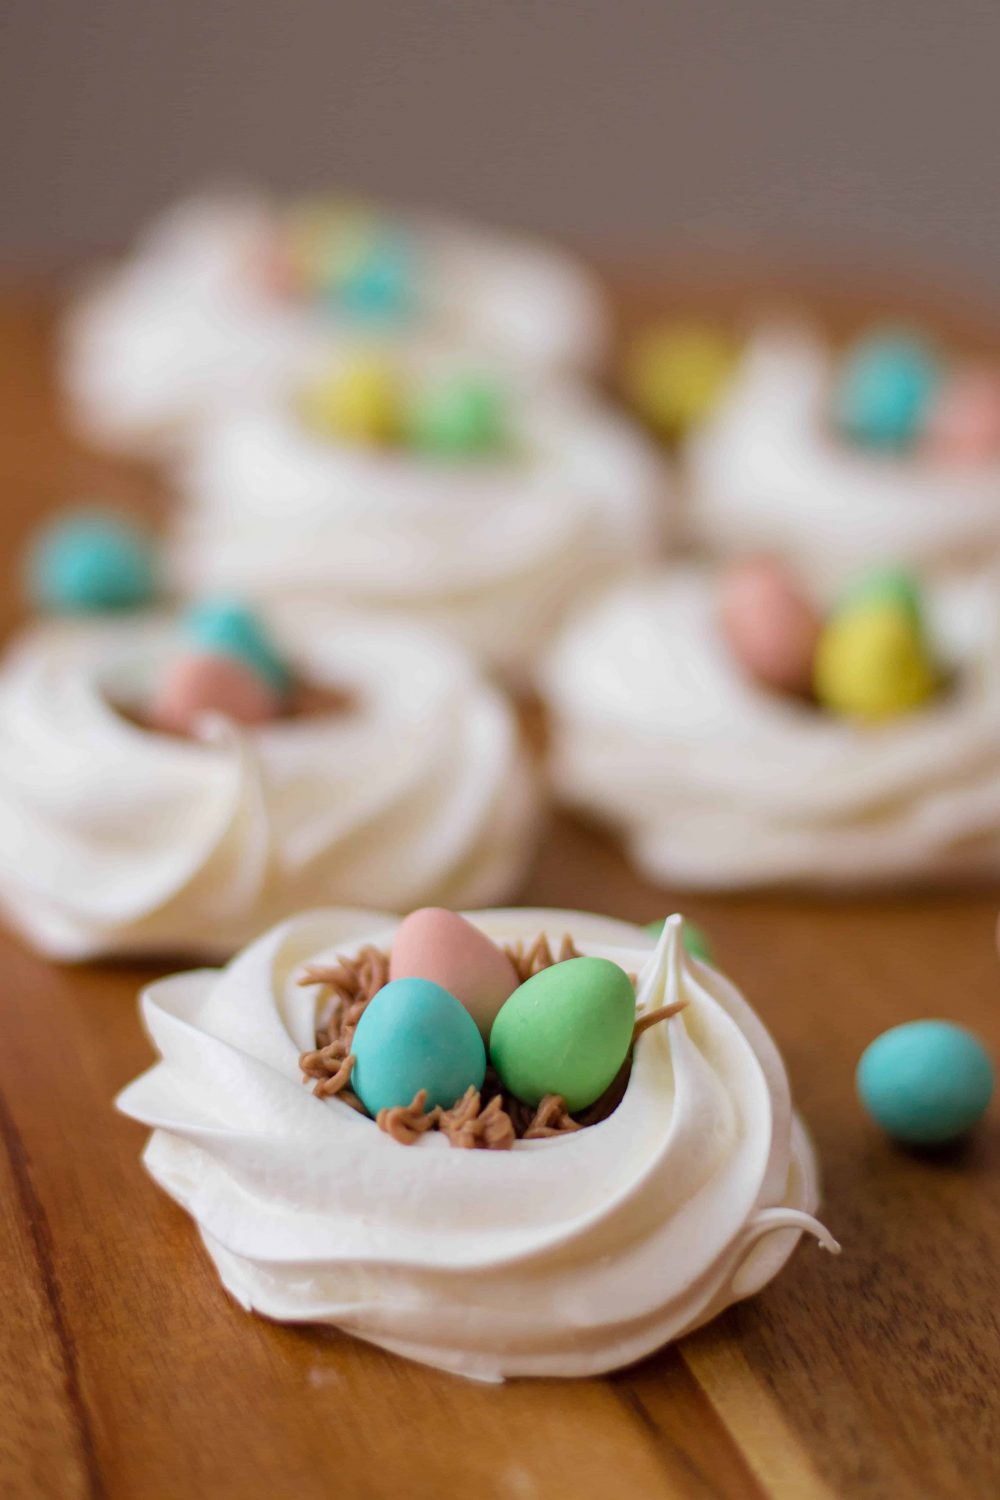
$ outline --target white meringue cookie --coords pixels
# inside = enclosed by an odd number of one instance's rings
[[[405,1148],[336,1098],[318,1099],[301,1082],[298,1053],[314,1045],[315,998],[294,983],[303,963],[391,941],[396,922],[368,912],[341,910],[306,914],[270,932],[221,971],[182,974],[149,987],[143,999],[143,1017],[162,1060],[121,1094],[118,1108],[154,1129],[144,1159],[155,1180],[191,1214],[228,1290],[243,1306],[280,1320],[325,1322],[425,1364],[488,1381],[516,1375],[585,1376],[633,1362],[759,1289],[781,1269],[804,1230],[839,1248],[812,1216],[819,1193],[814,1153],[792,1107],[781,1057],[755,1013],[722,974],[685,956],[677,917],[656,946],[640,927],[574,912],[518,910],[467,913],[486,934],[500,942],[571,933],[578,948],[641,971],[638,1000],[644,1009],[682,997],[687,1009],[640,1036],[624,1100],[603,1123],[560,1138],[518,1142],[507,1152],[455,1150],[436,1132]]]
[[[258,193],[210,193],[180,203],[150,225],[126,262],[95,277],[81,293],[62,333],[62,371],[71,406],[84,433],[108,446],[156,452],[172,444],[209,412],[237,398],[267,390],[301,370],[320,349],[357,337],[358,328],[331,312],[270,291],[261,270],[277,224],[275,207]],[[498,354],[528,368],[591,368],[602,359],[608,340],[608,316],[596,284],[570,257],[550,247],[426,215],[398,215],[417,245],[420,264],[420,315],[385,334],[391,346],[437,337]]]
[[[41,951],[65,961],[114,954],[227,956],[273,922],[304,906],[343,899],[349,891],[382,908],[489,900],[511,892],[530,855],[538,808],[534,778],[509,707],[453,646],[414,629],[308,606],[273,611],[267,622],[288,659],[307,683],[346,691],[351,700],[345,711],[280,720],[247,730],[210,715],[198,740],[169,737],[139,727],[115,708],[142,704],[157,668],[178,646],[178,623],[158,617],[107,624],[46,626],[29,630],[0,669],[0,901],[12,923]]]
[[[720,634],[714,580],[706,573],[681,568],[643,585],[625,586],[570,623],[543,664],[542,683],[553,721],[552,779],[559,795],[622,829],[634,861],[654,879],[690,887],[737,887],[796,881],[850,886],[902,879],[921,882],[1000,873],[1000,634],[996,589],[986,584],[953,585],[930,594],[930,627],[938,659],[955,673],[955,685],[924,709],[879,725],[858,725],[761,688],[740,667]]]
[[[174,581],[183,592],[226,589],[254,598],[315,597],[403,612],[436,625],[490,661],[512,666],[530,660],[574,597],[636,568],[653,554],[669,523],[670,481],[661,458],[638,429],[583,390],[563,384],[507,382],[510,456],[455,462],[399,449],[388,451],[330,440],[311,431],[296,413],[292,392],[207,421],[179,472],[180,507],[176,515],[171,564]],[[470,368],[466,356],[424,351],[405,366],[412,380]]]
[[[802,575],[823,586],[839,587],[869,566],[885,563],[915,566],[929,576],[969,575],[1000,561],[1000,462],[957,466],[917,453],[901,456],[866,452],[837,437],[826,416],[836,356],[807,328],[767,324],[751,340],[738,371],[714,413],[689,441],[684,458],[690,489],[690,522],[697,539],[718,555],[738,555],[760,550],[784,557]]]

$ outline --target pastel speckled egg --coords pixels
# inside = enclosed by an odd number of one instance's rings
[[[483,1036],[487,1037],[498,1012],[519,983],[517,973],[507,956],[474,925],[455,913],[443,908],[424,908],[407,915],[397,930],[391,949],[389,975],[391,981],[405,977],[419,977],[436,983],[454,995],[471,1014]]]
[[[439,1105],[450,1109],[469,1087],[481,1089],[485,1078],[486,1054],[483,1040],[472,1017],[456,997],[437,984],[422,978],[406,977],[388,982],[365,1008],[354,1034],[352,1048],[355,1059],[350,1086],[373,1117],[383,1108],[409,1105],[421,1089],[427,1090],[427,1110]]]
[[[405,424],[407,439],[414,448],[442,458],[460,458],[495,453],[503,446],[505,423],[504,403],[501,392],[491,381],[471,376],[456,376],[415,393],[410,402]]]
[[[821,617],[798,587],[792,573],[778,560],[762,557],[737,562],[723,573],[719,586],[720,616],[723,632],[734,654],[748,672],[764,685],[784,692],[804,694],[810,690],[813,672],[813,659],[822,626]]]
[[[867,721],[885,720],[912,711],[926,702],[935,692],[939,680],[921,631],[907,610],[890,603],[858,606],[835,615],[826,624],[819,640],[815,659],[814,686],[818,703],[835,714]]]
[[[235,657],[261,676],[275,693],[285,695],[291,687],[292,674],[272,642],[262,621],[253,611],[238,601],[229,599],[202,600],[189,611],[183,622],[185,636],[202,652]]]
[[[710,964],[715,964],[710,939],[700,926],[685,919],[682,932],[684,946],[689,955],[700,961]],[[666,918],[647,923],[644,930],[656,940],[661,936]]]
[[[713,408],[734,368],[737,353],[733,341],[719,329],[695,324],[649,328],[637,338],[628,355],[624,372],[625,391],[638,412],[669,439],[676,440],[705,418]]]
[[[856,1079],[858,1094],[866,1110],[890,1136],[907,1143],[932,1145],[958,1138],[972,1128],[986,1110],[993,1091],[994,1077],[991,1061],[979,1040],[963,1027],[941,1020],[918,1020],[894,1027],[873,1040],[860,1059]]]
[[[1000,371],[975,367],[960,372],[943,386],[929,412],[923,448],[926,455],[936,461],[965,465],[988,461],[1000,455]]]
[[[918,437],[937,390],[942,374],[939,359],[925,340],[904,331],[885,330],[870,333],[854,344],[842,360],[833,395],[833,414],[836,425],[857,444],[873,448],[894,449],[905,447]]]
[[[351,443],[376,446],[392,443],[398,437],[402,412],[402,400],[398,378],[391,363],[375,355],[357,355],[322,380],[308,387],[302,396],[302,412],[307,422],[321,435]]]
[[[193,653],[177,657],[169,666],[158,684],[149,708],[149,720],[152,727],[168,733],[191,734],[204,713],[217,712],[241,724],[254,725],[276,718],[281,712],[281,699],[263,677],[239,659],[230,656]]]
[[[561,962],[537,973],[515,990],[498,1014],[490,1036],[490,1058],[506,1089],[524,1102],[535,1105],[547,1094],[561,1095],[570,1113],[583,1109],[599,1098],[611,1083],[629,1052],[635,1017],[635,994],[629,978],[619,966],[603,958],[582,957]]]
[[[32,542],[27,561],[27,585],[34,606],[59,613],[80,613],[136,609],[151,603],[157,593],[157,564],[153,541],[143,530],[128,519],[109,514],[91,512],[65,516],[46,526]]]

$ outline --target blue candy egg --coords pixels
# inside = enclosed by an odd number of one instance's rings
[[[189,612],[184,622],[186,636],[203,651],[236,657],[257,672],[279,694],[285,694],[291,686],[291,673],[270,640],[265,627],[253,611],[234,599],[203,600]]]
[[[859,1063],[855,1080],[859,1096],[867,1111],[888,1134],[902,1142],[931,1145],[955,1139],[972,1128],[987,1108],[993,1089],[994,1075],[990,1058],[977,1038],[962,1027],[940,1020],[919,1020],[903,1024],[886,1031],[868,1046]]]
[[[420,1090],[427,1089],[427,1108],[453,1106],[470,1086],[481,1090],[485,1078],[486,1054],[481,1034],[469,1011],[447,990],[429,980],[411,977],[391,981],[380,990],[364,1010],[354,1034],[352,1049],[355,1059],[350,1086],[373,1117],[383,1108],[409,1105]]]
[[[414,285],[413,248],[408,238],[396,230],[381,230],[374,237],[370,245],[335,291],[336,304],[353,319],[361,323],[393,322],[404,318],[412,309],[415,289]]]
[[[62,517],[43,529],[31,546],[27,562],[27,581],[30,598],[35,607],[59,613],[95,612],[136,609],[151,603],[157,591],[157,567],[154,543],[144,530],[126,518],[107,513],[89,512]]]
[[[919,338],[902,332],[875,332],[857,342],[844,358],[834,394],[833,413],[837,425],[857,443],[873,448],[892,449],[904,447],[918,436],[942,376],[941,364],[931,348]]]

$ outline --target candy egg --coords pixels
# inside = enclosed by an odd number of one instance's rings
[[[932,1145],[955,1139],[971,1129],[987,1108],[995,1081],[990,1058],[977,1038],[964,1028],[942,1020],[919,1020],[896,1026],[876,1038],[861,1056],[856,1075],[857,1092],[866,1110],[890,1136],[907,1143]]]
[[[736,657],[757,681],[783,692],[806,694],[811,686],[814,654],[822,626],[820,617],[798,587],[791,573],[778,560],[755,558],[735,564],[723,574],[720,584],[720,614],[722,629]]]
[[[413,248],[408,238],[397,229],[381,228],[375,232],[361,254],[336,289],[337,305],[356,322],[383,323],[398,320],[408,315],[414,301],[415,287]]]
[[[234,599],[202,600],[188,612],[183,623],[186,636],[202,652],[236,657],[262,677],[274,693],[285,695],[291,687],[292,674],[272,643],[264,625],[254,612]]]
[[[844,591],[836,605],[836,613],[840,614],[864,605],[887,605],[896,607],[906,613],[918,629],[923,629],[923,601],[920,583],[914,575],[902,568],[890,567],[878,567],[867,572],[857,579]]]
[[[401,415],[401,396],[395,371],[388,362],[373,355],[361,355],[348,361],[325,379],[307,388],[302,399],[302,410],[306,421],[321,434],[348,442],[375,445],[388,444],[397,438]]]
[[[484,1044],[473,1018],[456,997],[437,984],[422,978],[399,978],[386,984],[365,1008],[350,1045],[355,1058],[350,1086],[373,1117],[383,1108],[409,1105],[421,1089],[427,1090],[426,1108],[454,1106],[470,1086],[481,1090],[485,1078],[486,1056]]]
[[[412,398],[406,420],[406,435],[412,446],[439,457],[457,458],[493,452],[502,447],[504,432],[504,412],[501,392],[488,381],[468,376],[458,376],[416,393]]]
[[[648,329],[635,341],[626,362],[624,381],[627,394],[639,413],[670,439],[677,439],[706,417],[718,399],[734,368],[736,354],[732,340],[716,328],[693,324]]]
[[[571,1113],[582,1109],[597,1100],[613,1080],[629,1052],[635,1017],[635,995],[629,978],[619,966],[604,958],[582,957],[561,962],[534,975],[513,992],[496,1017],[490,1036],[490,1058],[506,1090],[533,1106],[547,1094],[561,1095]]]
[[[155,728],[168,733],[189,734],[193,732],[200,717],[208,711],[218,712],[239,723],[249,725],[258,724],[276,718],[281,712],[281,698],[261,675],[236,657],[195,653],[179,657],[171,663],[158,685],[149,708],[149,722]]]
[[[859,606],[834,615],[827,623],[819,639],[815,658],[814,687],[818,702],[833,713],[873,722],[906,713],[930,699],[939,682],[922,634],[909,612],[891,603]]]
[[[28,588],[32,603],[37,607],[61,613],[92,612],[135,609],[151,603],[157,591],[155,547],[150,537],[130,520],[110,514],[84,513],[62,517],[44,528],[30,547],[27,566]]]
[[[700,926],[685,919],[682,931],[682,938],[684,946],[689,955],[700,961],[710,964],[715,964],[711,944],[706,933]],[[646,924],[645,931],[656,940],[661,936],[666,919],[659,919]]]
[[[483,1036],[487,1037],[498,1012],[519,983],[517,973],[507,956],[474,925],[455,913],[442,908],[426,908],[415,911],[405,918],[397,930],[391,949],[389,975],[391,981],[405,977],[419,977],[436,983],[456,997],[471,1014]]]
[[[895,449],[905,446],[916,438],[926,417],[941,377],[940,362],[929,345],[922,339],[902,331],[875,331],[856,342],[844,357],[833,394],[833,416],[838,427],[854,441],[867,447]]]
[[[968,464],[987,461],[1000,455],[1000,372],[989,368],[971,368],[958,374],[944,385],[928,414],[924,450],[928,457],[944,463]]]

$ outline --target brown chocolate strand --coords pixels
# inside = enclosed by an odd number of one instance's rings
[[[392,1139],[403,1145],[413,1144],[425,1132],[435,1127],[441,1111],[436,1108],[429,1112],[425,1112],[427,1089],[420,1089],[409,1105],[384,1108],[377,1112],[376,1123],[379,1129],[390,1135]]]
[[[503,1108],[503,1100],[499,1094],[494,1095],[485,1107],[481,1107],[481,1095],[471,1086],[460,1101],[449,1110],[440,1112],[438,1127],[447,1135],[450,1145],[461,1149],[510,1149],[516,1137],[511,1119]]]
[[[638,1037],[646,1030],[659,1022],[675,1015],[685,1008],[688,1002],[684,1000],[680,1000],[669,1006],[663,1006],[640,1016],[635,1022],[633,1032],[633,1045]]]
[[[561,941],[558,953],[558,957],[554,957],[548,939],[544,934],[540,934],[526,949],[522,942],[505,945],[504,949],[521,983],[556,963],[580,956],[569,934],[565,934]]]
[[[530,1124],[524,1132],[523,1138],[527,1140],[538,1139],[576,1131],[583,1127],[567,1111],[564,1099],[558,1095],[550,1094],[544,1096],[537,1108]]]

